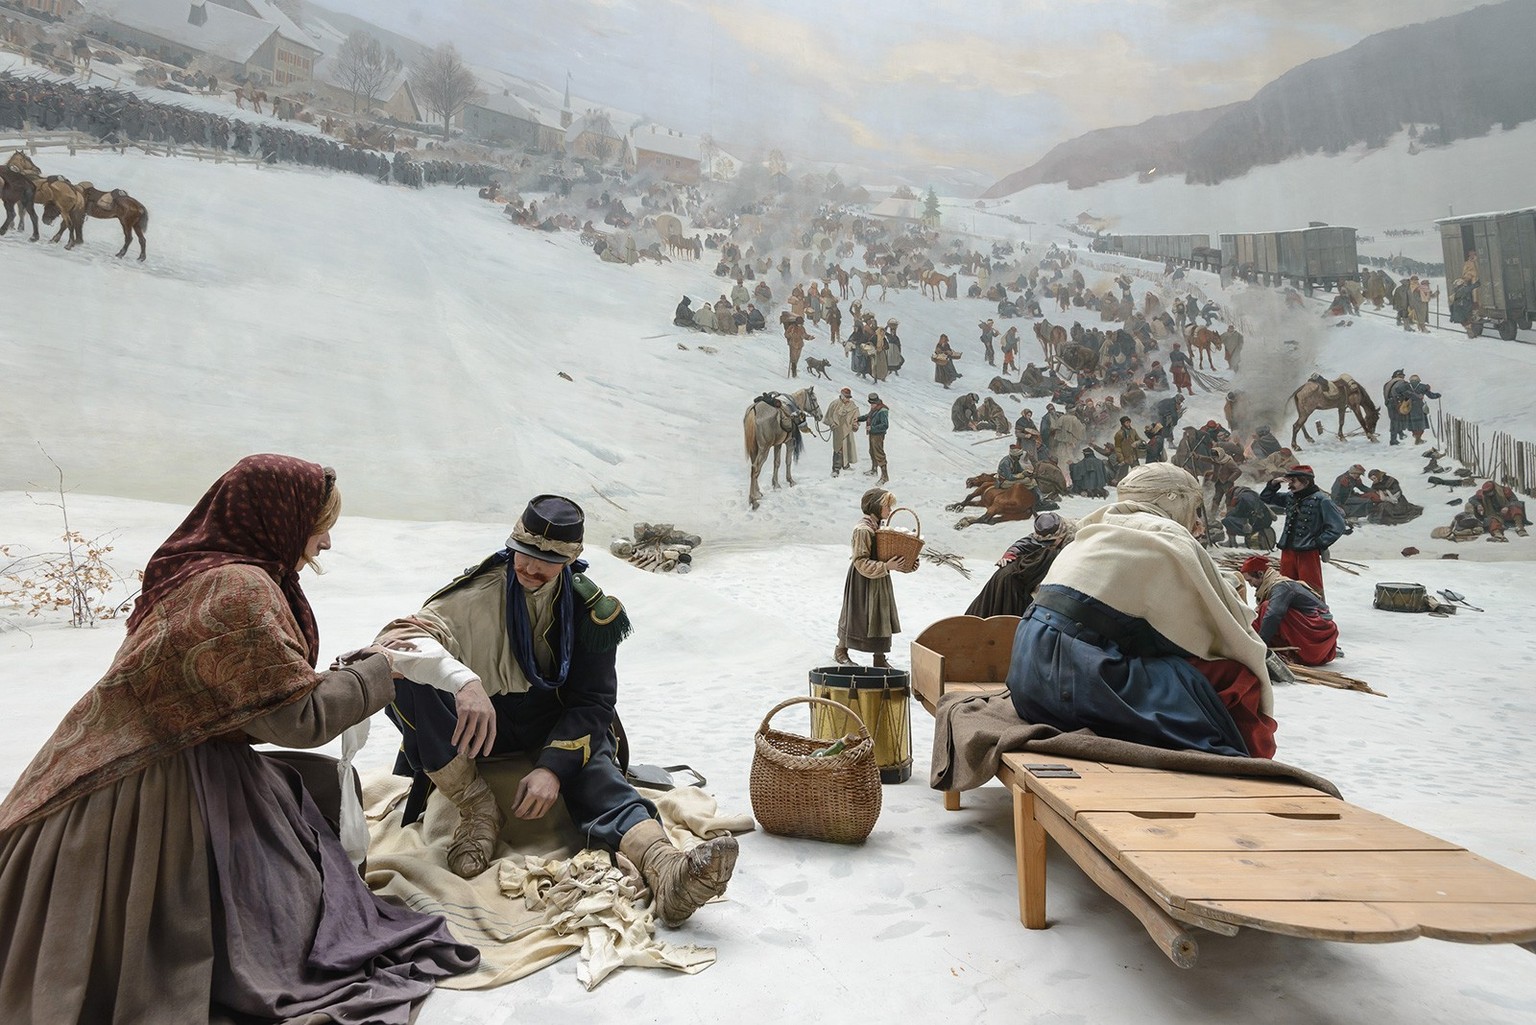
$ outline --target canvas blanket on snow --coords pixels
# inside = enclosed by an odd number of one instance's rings
[[[512,982],[579,950],[578,980],[590,991],[619,966],[660,967],[695,974],[716,961],[714,948],[671,944],[658,939],[648,891],[635,867],[619,855],[584,849],[561,800],[540,820],[524,821],[508,817],[497,852],[498,861],[474,879],[464,880],[448,869],[446,855],[458,817],[457,809],[438,792],[433,792],[422,818],[409,828],[400,826],[400,810],[411,781],[381,772],[364,776],[364,802],[370,833],[366,880],[372,890],[417,910],[443,916],[455,938],[481,950],[478,970],[438,982],[448,989],[484,989]],[[710,838],[754,829],[752,817],[721,813],[713,797],[694,787],[662,792],[641,791],[656,804],[668,835],[684,849]],[[519,780],[532,766],[524,759],[481,762],[481,773],[506,808]]]
[[[942,698],[937,709],[930,777],[932,789],[970,791],[994,779],[1004,754],[1026,750],[1046,755],[1200,774],[1289,779],[1339,798],[1340,794],[1331,782],[1311,772],[1268,759],[1242,758],[1189,750],[1168,750],[1099,736],[1086,729],[1066,733],[1048,725],[1028,723],[1019,718],[1008,693],[993,695],[953,695]]]

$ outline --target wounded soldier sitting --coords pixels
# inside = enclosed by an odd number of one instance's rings
[[[521,820],[541,819],[562,795],[572,819],[589,843],[620,851],[636,865],[653,892],[657,917],[676,926],[711,898],[724,892],[738,857],[737,840],[726,835],[683,852],[671,845],[654,808],[625,778],[615,755],[616,649],[630,629],[624,608],[583,575],[583,510],[568,498],[543,494],[530,501],[503,548],[431,597],[421,611],[387,625],[378,638],[397,658],[396,700],[387,711],[404,736],[394,772],[415,779],[402,824],[414,822],[432,785],[458,807],[459,821],[446,857],[450,869],[468,879],[490,868],[504,820],[501,803],[477,771],[477,757],[525,752],[535,764],[508,803],[511,814]]]
[[[1266,645],[1249,626],[1250,614],[1218,572],[1196,536],[1204,531],[1200,482],[1180,468],[1160,463],[1134,468],[1117,487],[1119,500],[1081,518],[1075,538],[1056,558],[1017,630],[1007,681],[1014,708],[1022,719],[1068,731],[1085,728],[1104,736],[1168,749],[1190,749],[1235,756],[1273,757],[1276,749]]]

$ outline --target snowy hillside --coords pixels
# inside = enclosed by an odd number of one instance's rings
[[[809,437],[798,489],[775,492],[757,513],[747,511],[741,418],[753,395],[786,385],[784,343],[775,331],[743,338],[696,335],[670,326],[671,312],[681,294],[714,299],[728,283],[712,275],[710,261],[629,267],[599,262],[572,234],[520,230],[468,190],[387,188],[354,176],[129,156],[48,154],[44,170],[128,189],[152,210],[148,263],[116,262],[114,226],[92,221],[83,251],[0,238],[0,271],[18,294],[73,298],[31,304],[6,324],[7,446],[0,454],[0,486],[16,487],[48,475],[38,443],[62,462],[71,482],[86,492],[186,502],[241,453],[263,449],[291,451],[334,463],[348,481],[349,511],[379,517],[505,519],[531,490],[563,489],[585,500],[602,523],[619,530],[636,519],[673,520],[713,539],[802,538],[841,542],[857,481],[828,479],[829,444]],[[940,524],[964,477],[996,463],[1004,446],[949,432],[948,405],[956,395],[933,385],[925,354],[942,331],[964,352],[961,387],[986,392],[976,323],[996,311],[977,300],[932,302],[908,291],[870,304],[881,320],[899,318],[909,368],[880,388],[894,412],[890,451],[897,489]],[[1321,369],[1378,383],[1403,364],[1447,389],[1445,406],[1530,438],[1536,431],[1523,383],[1536,348],[1444,334],[1431,346],[1377,321],[1331,330],[1310,311],[1283,325],[1253,317],[1250,355],[1283,338],[1305,338]],[[1471,395],[1452,379],[1472,352],[1482,357],[1491,382]],[[840,358],[817,392],[824,407],[846,382],[867,393]],[[1264,386],[1283,398],[1306,374],[1295,366]],[[1193,417],[1219,416],[1219,393],[1195,401]],[[1027,360],[1035,353],[1028,321],[1020,321]],[[827,355],[824,331],[806,352]]]

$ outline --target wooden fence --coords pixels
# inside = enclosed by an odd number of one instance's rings
[[[196,145],[165,142],[134,141],[118,146],[104,142],[86,133],[72,131],[47,133],[26,131],[10,132],[0,131],[0,153],[23,149],[29,156],[35,156],[43,149],[67,149],[71,157],[80,151],[125,150],[130,147],[136,148],[151,156],[187,157],[201,161],[261,166],[268,162],[259,157]]]
[[[67,149],[71,157],[81,150],[96,150],[111,149],[110,145],[86,133],[74,131],[58,132],[0,131],[0,150],[23,150],[30,156],[36,156],[40,149]]]
[[[1506,476],[1513,477],[1515,490],[1528,495],[1536,493],[1536,444],[1518,440],[1501,431],[1484,432],[1482,425],[1442,413],[1437,414],[1436,434],[1444,451],[1479,477],[1500,480]]]

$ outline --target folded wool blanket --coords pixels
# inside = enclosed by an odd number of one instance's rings
[[[508,817],[493,865],[474,879],[462,879],[447,867],[446,855],[458,817],[457,809],[438,792],[433,792],[421,820],[409,827],[400,826],[400,810],[411,781],[380,772],[364,775],[364,803],[370,834],[366,879],[372,890],[418,911],[442,915],[455,938],[481,950],[478,970],[438,982],[448,989],[484,989],[515,981],[579,950],[578,980],[590,991],[619,966],[660,967],[695,974],[716,961],[714,948],[671,944],[658,938],[649,890],[628,860],[601,850],[586,850],[561,801],[540,820],[526,821]],[[693,787],[660,793],[641,791],[656,804],[668,836],[684,849],[713,837],[752,830],[751,816],[723,814],[712,796]],[[525,758],[481,762],[481,773],[506,808],[521,777],[532,767]]]
[[[1337,798],[1341,795],[1331,782],[1311,772],[1268,759],[1242,758],[1189,750],[1169,750],[1099,736],[1085,729],[1066,733],[1047,725],[1026,722],[1020,719],[1007,692],[992,695],[955,695],[942,698],[937,710],[929,786],[939,790],[971,790],[994,779],[1004,754],[1026,750],[1046,755],[1200,774],[1290,779]]]

